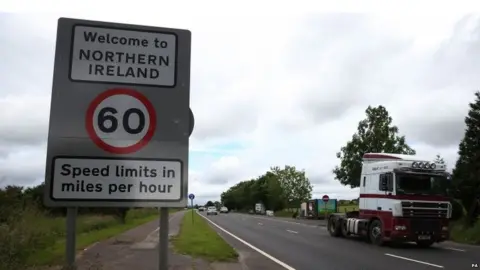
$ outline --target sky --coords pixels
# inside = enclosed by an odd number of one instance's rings
[[[192,32],[191,107],[195,115],[195,128],[190,141],[189,191],[195,194],[197,203],[220,199],[220,194],[234,184],[261,175],[272,166],[293,165],[305,171],[313,186],[313,198],[328,194],[331,198],[350,199],[358,197],[358,190],[343,186],[336,181],[331,171],[339,162],[335,155],[354,133],[368,106],[385,106],[407,142],[420,156],[433,159],[437,153],[443,156],[451,170],[457,158],[458,145],[464,133],[464,118],[475,93],[480,86],[480,16],[463,12],[459,1],[455,6],[435,5],[440,12],[432,13],[431,5],[407,6],[412,1],[405,1],[402,7],[376,5],[377,11],[366,13],[368,6],[350,13],[352,6],[302,9],[300,5],[290,8],[279,1],[278,12],[271,11],[265,2],[252,9],[247,0],[243,6],[231,7],[222,4],[182,7],[181,3],[168,7],[163,1],[136,1],[136,7],[119,5],[117,1],[85,1],[68,3],[56,1],[29,2],[28,9],[14,5],[14,1],[2,1],[0,19],[0,186],[11,184],[30,186],[41,183],[44,178],[46,149],[57,19],[67,17],[187,29]]]

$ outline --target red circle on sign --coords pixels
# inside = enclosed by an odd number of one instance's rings
[[[329,200],[329,196],[328,195],[324,195],[322,198],[322,199],[324,202],[328,202]]]
[[[115,89],[110,89],[100,94],[90,103],[86,113],[85,123],[87,132],[92,141],[99,147],[105,151],[117,154],[129,154],[138,151],[146,145],[147,145],[154,135],[156,128],[156,115],[154,107],[148,99],[144,95],[137,91],[131,89],[119,88],[113,88]],[[149,126],[147,131],[143,137],[135,144],[125,147],[118,147],[107,144],[101,139],[95,131],[93,118],[96,109],[100,104],[101,102],[110,97],[117,95],[127,95],[140,101],[145,107],[149,115]]]

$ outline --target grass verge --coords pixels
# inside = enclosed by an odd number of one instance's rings
[[[274,212],[274,216],[279,217],[285,217],[292,218],[295,212],[285,210],[281,210],[281,211]]]
[[[196,213],[193,214],[193,223],[192,220],[192,215],[191,210],[184,215],[179,234],[172,239],[172,241],[175,251],[181,254],[185,254],[194,257],[199,257],[211,261],[229,261],[236,260],[238,256],[237,252],[219,236],[215,230],[208,224],[206,220],[201,217]]]
[[[455,222],[452,226],[452,228],[450,232],[450,237],[453,241],[462,243],[479,245],[480,243],[480,220],[476,222],[476,223],[473,227],[466,229],[465,229],[463,225],[463,221]]]
[[[16,218],[6,223],[0,224],[0,266],[0,270],[21,269],[38,269],[44,266],[57,265],[62,263],[65,255],[66,221],[64,217],[52,217],[32,207],[21,211]],[[111,215],[79,215],[77,218],[77,240],[76,244],[77,250],[81,250],[93,243],[107,239],[147,222],[152,221],[158,218],[158,210],[151,208],[140,209],[128,210],[124,224],[120,220]],[[178,211],[178,209],[172,209],[172,211]]]

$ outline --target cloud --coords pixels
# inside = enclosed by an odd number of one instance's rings
[[[219,200],[221,192],[238,182],[259,176],[272,166],[295,165],[299,170],[304,168],[314,187],[314,197],[328,196],[349,199],[358,197],[358,191],[341,185],[333,179],[332,168],[339,163],[334,154],[352,137],[368,105],[385,105],[408,143],[422,156],[432,157],[440,153],[447,161],[450,169],[456,161],[458,144],[464,133],[464,117],[480,83],[479,18],[475,16],[408,14],[397,13],[385,15],[296,13],[290,16],[234,13],[202,15],[172,12],[161,17],[157,14],[128,12],[120,8],[119,13],[103,13],[101,4],[96,11],[77,10],[75,17],[190,29],[193,33],[191,91],[191,107],[195,115],[196,125],[190,141],[190,175],[189,192],[195,193],[198,201]],[[40,15],[14,15],[0,14],[0,70],[2,74],[0,104],[0,167],[5,184],[31,185],[43,179],[51,88],[57,16],[53,13]]]

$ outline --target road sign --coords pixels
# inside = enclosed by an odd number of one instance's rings
[[[47,153],[45,205],[55,207],[183,207],[187,203],[188,177],[188,157],[189,137],[193,130],[193,114],[190,108],[190,57],[191,33],[187,30],[161,28],[61,18],[58,24]]]
[[[329,201],[329,196],[328,195],[324,195],[322,198],[322,199],[325,203]]]
[[[189,135],[190,137],[193,132],[195,122],[193,113],[191,109],[189,109],[190,111],[189,118],[190,116],[189,121],[190,119],[189,133]]]
[[[188,196],[190,200],[192,200],[196,197],[195,196],[194,194],[189,194],[189,196]]]

